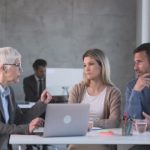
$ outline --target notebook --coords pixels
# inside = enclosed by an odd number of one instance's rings
[[[46,137],[57,137],[74,136],[82,136],[86,134],[88,126],[89,104],[48,104],[46,110],[45,122],[44,127],[44,132],[43,136]],[[41,131],[43,130],[41,129],[40,129]]]

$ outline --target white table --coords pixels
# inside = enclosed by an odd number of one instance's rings
[[[136,145],[141,144],[150,145],[150,132],[146,132],[145,134],[140,134],[142,135],[135,134],[132,136],[122,136],[121,134],[121,130],[120,128],[118,129],[109,129],[110,132],[111,130],[113,134],[111,135],[99,135],[99,131],[93,131],[89,133],[85,136],[69,137],[53,137],[45,138],[41,136],[37,135],[11,135],[10,138],[9,143],[12,144],[19,144],[17,145],[26,144],[109,144],[107,145],[116,144],[134,144]],[[18,148],[21,149],[21,146]]]

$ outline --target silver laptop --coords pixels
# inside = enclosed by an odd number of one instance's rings
[[[44,132],[44,137],[57,137],[64,136],[82,136],[86,134],[88,126],[89,104],[48,104],[47,106],[45,119]]]

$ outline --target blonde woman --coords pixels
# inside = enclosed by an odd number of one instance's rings
[[[83,56],[84,76],[84,80],[78,84],[75,85],[69,94],[69,103],[86,103],[90,104],[90,115],[89,113],[90,119],[91,117],[94,122],[94,126],[96,127],[105,128],[114,128],[119,127],[120,122],[120,118],[121,110],[120,112],[121,100],[121,95],[120,90],[116,87],[114,85],[111,81],[110,78],[110,67],[108,59],[104,53],[104,52],[98,49],[90,49],[85,52]],[[67,150],[81,150],[79,149],[86,150],[91,150],[89,149],[96,150],[103,150],[114,149],[115,147],[116,146],[96,145],[69,145]]]

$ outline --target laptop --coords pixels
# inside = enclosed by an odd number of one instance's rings
[[[82,136],[86,134],[88,126],[89,107],[89,105],[87,104],[48,104],[46,110],[45,122],[44,127],[44,132],[43,136],[46,137],[57,137],[74,136]]]

